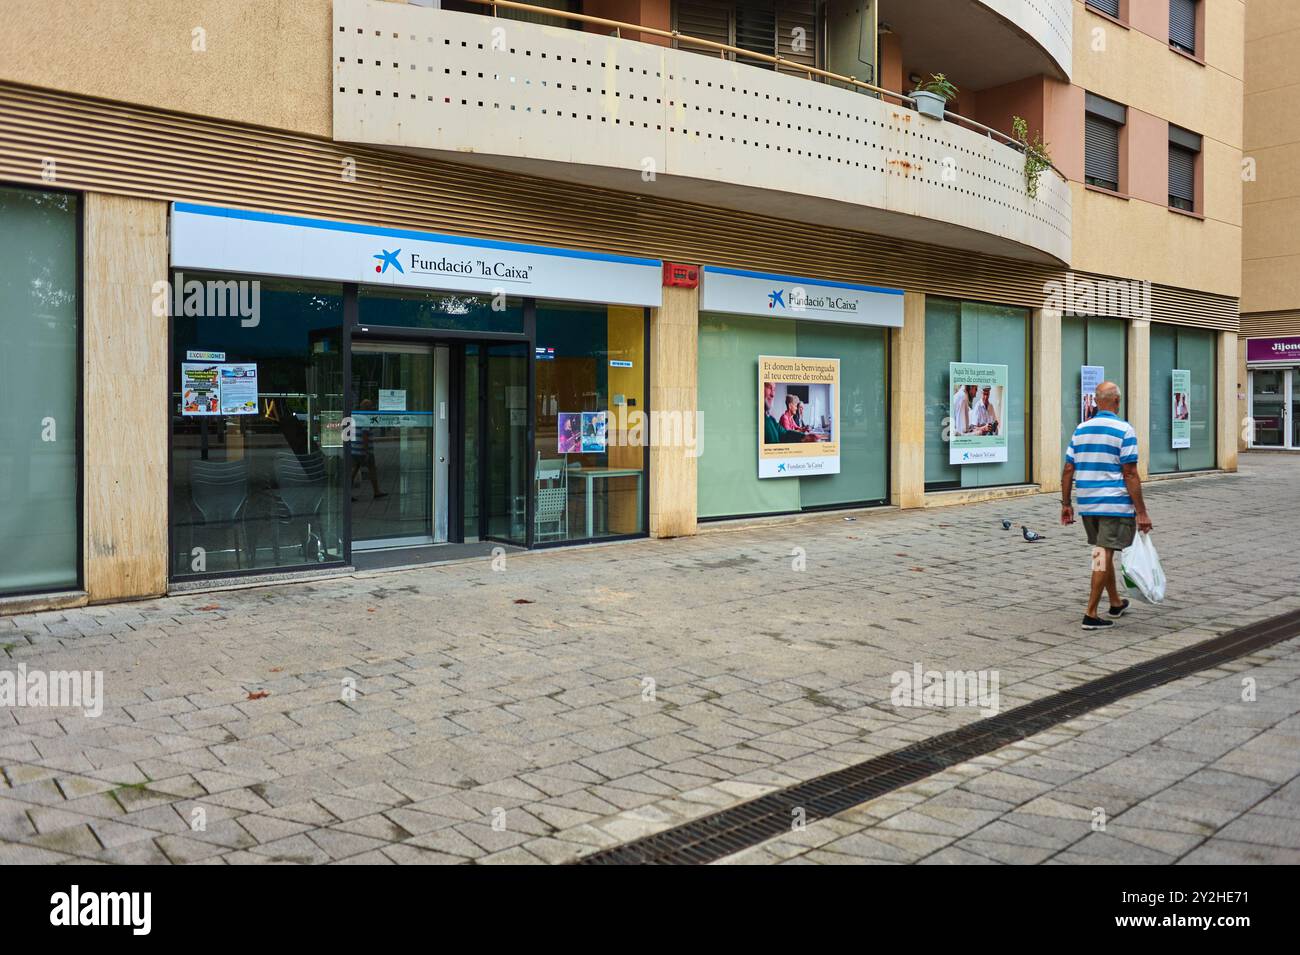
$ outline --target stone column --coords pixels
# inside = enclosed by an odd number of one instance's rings
[[[892,329],[890,333],[890,359],[891,471],[890,494],[891,504],[903,508],[923,507],[925,502],[925,401],[924,386],[925,364],[925,294],[906,292],[904,299],[904,323],[902,329]]]
[[[1060,491],[1063,462],[1061,452],[1061,394],[1062,380],[1061,353],[1062,317],[1059,309],[1035,309],[1033,315],[1033,355],[1031,399],[1033,474],[1030,479],[1045,492]]]
[[[1238,348],[1237,332],[1225,331],[1218,335],[1217,360],[1218,402],[1217,415],[1218,430],[1217,445],[1217,468],[1228,471],[1236,471],[1238,466],[1238,442],[1241,431],[1237,394],[1246,389],[1246,377],[1239,377]]]
[[[650,337],[651,378],[650,411],[658,420],[680,422],[680,427],[661,427],[651,448],[650,471],[649,533],[652,537],[663,538],[694,535],[697,531],[697,457],[679,441],[664,445],[661,440],[674,434],[693,436],[699,447],[703,447],[698,410],[697,373],[698,361],[699,289],[663,288],[663,306],[651,310]]]
[[[1128,335],[1128,363],[1126,393],[1127,417],[1136,431],[1139,454],[1139,476],[1145,480],[1149,475],[1150,431],[1150,321],[1145,319],[1134,319],[1129,322]]]
[[[165,593],[168,576],[168,431],[169,425],[168,318],[154,314],[154,283],[168,279],[167,203],[87,192],[84,198],[84,402],[83,454],[84,586],[92,603]]]

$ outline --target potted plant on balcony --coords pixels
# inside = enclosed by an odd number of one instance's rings
[[[1047,144],[1042,141],[1041,134],[1036,134],[1032,142],[1028,136],[1027,122],[1021,116],[1013,116],[1013,135],[1020,145],[1024,154],[1024,171],[1027,195],[1031,199],[1037,199],[1039,179],[1044,172],[1052,167],[1052,160]]]
[[[928,81],[920,84],[910,94],[916,102],[916,108],[922,115],[941,120],[943,119],[947,102],[955,98],[959,91],[946,77],[943,73],[932,74]]]

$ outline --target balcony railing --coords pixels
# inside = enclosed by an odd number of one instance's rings
[[[907,95],[799,62],[638,24],[539,7],[516,0],[474,0],[490,15],[482,16],[372,0],[335,0],[334,135],[337,140],[416,151],[469,163],[616,188],[646,190],[670,197],[1030,259],[1069,261],[1071,220],[1069,187],[1057,171],[1043,176],[1036,199],[1026,193],[1020,145],[1004,133],[949,111],[944,122],[922,118]],[[610,33],[565,29],[491,16],[505,7],[596,26]],[[717,56],[621,38],[624,32],[717,52]],[[743,61],[779,67],[763,70]]]

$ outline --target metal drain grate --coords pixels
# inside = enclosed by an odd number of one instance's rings
[[[577,864],[706,864],[790,831],[793,811],[802,808],[807,821],[828,817],[927,777],[939,771],[993,751],[1118,700],[1247,655],[1300,634],[1300,610],[1262,621],[1051,695],[975,723],[672,828],[577,860]]]

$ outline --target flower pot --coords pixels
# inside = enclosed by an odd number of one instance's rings
[[[915,99],[917,111],[924,115],[939,120],[943,120],[947,100],[943,96],[930,92],[917,90],[909,94]]]

